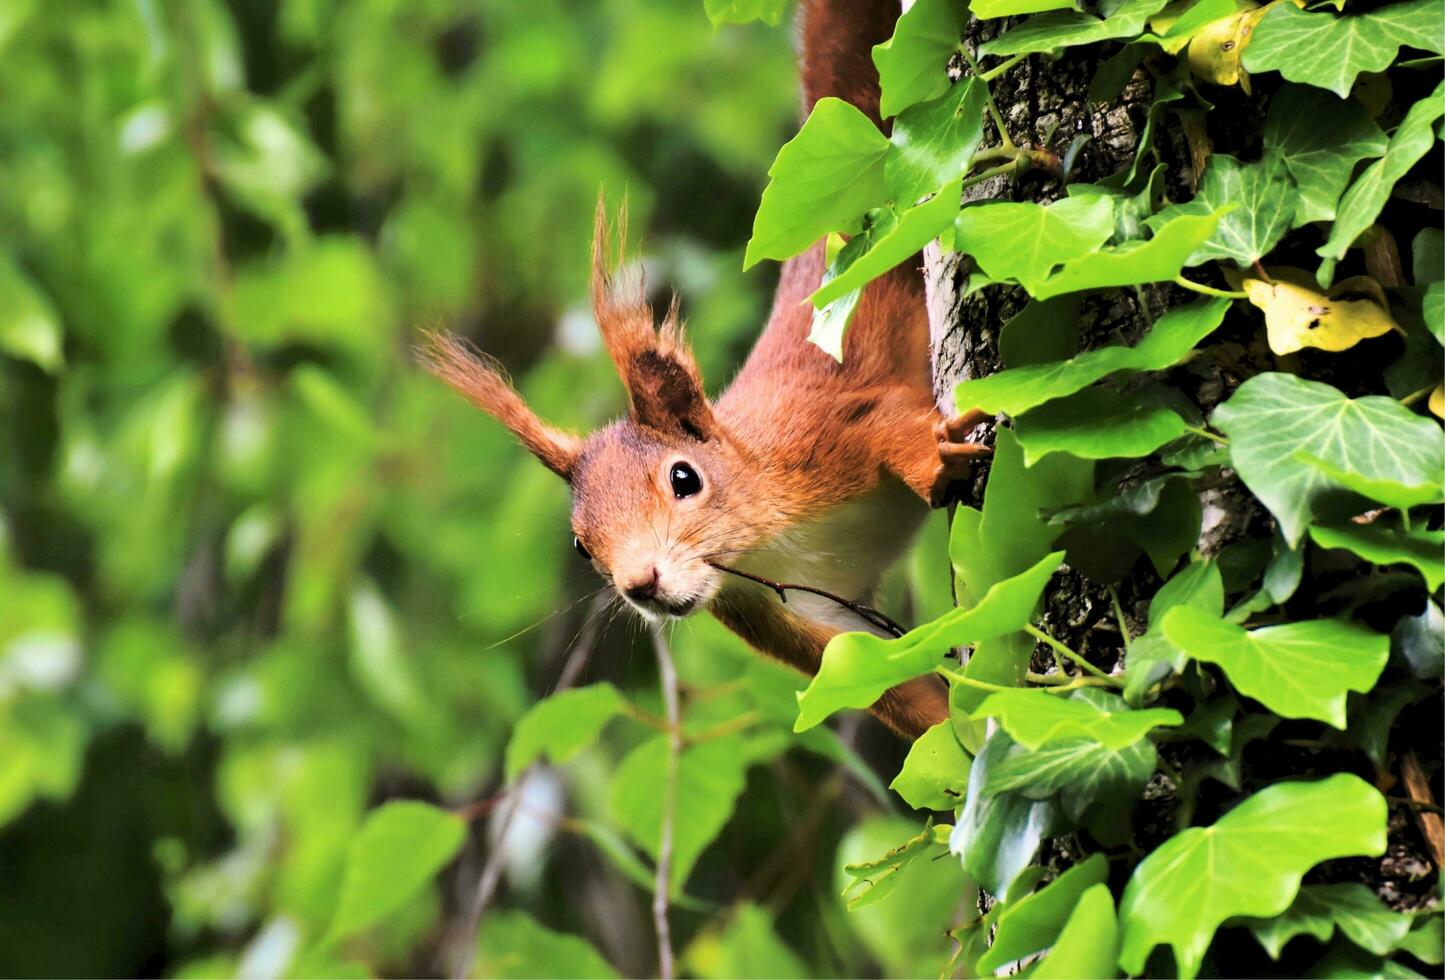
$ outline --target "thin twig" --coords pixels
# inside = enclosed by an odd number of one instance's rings
[[[659,677],[668,723],[668,747],[666,775],[663,791],[662,821],[660,830],[652,911],[659,949],[659,975],[662,980],[673,980],[674,962],[668,913],[679,761],[682,743],[677,677],[670,651],[660,631],[653,629],[652,640],[658,663]]]
[[[828,599],[853,612],[870,624],[886,631],[896,638],[904,635],[907,631],[895,621],[880,611],[861,603],[856,602],[818,588],[794,583],[782,583],[710,560],[710,565],[716,569],[757,583],[774,591],[783,603],[787,602],[786,591],[794,591],[808,593]]]
[[[520,809],[526,784],[533,770],[529,767],[520,774],[508,795],[513,802],[502,817],[496,836],[496,842],[484,865],[475,891],[454,937],[457,950],[451,975],[457,980],[468,977],[474,964],[480,927],[497,890],[505,863],[506,851],[505,845],[514,819]],[[599,631],[598,624],[607,605],[612,599],[611,595],[599,594],[589,608],[583,629],[560,673],[551,693],[567,689],[575,684],[586,665]]]

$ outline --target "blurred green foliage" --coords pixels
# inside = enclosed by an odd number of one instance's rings
[[[623,404],[583,300],[593,204],[601,188],[612,207],[626,194],[652,283],[678,287],[707,378],[723,383],[762,323],[775,270],[737,272],[765,170],[796,122],[797,91],[787,33],[758,24],[715,31],[697,0],[230,0],[111,0],[57,5],[7,0],[0,12],[0,704],[0,974],[318,975],[440,971],[488,844],[476,819],[459,864],[374,927],[328,945],[349,848],[374,805],[399,796],[460,808],[498,791],[505,742],[516,719],[553,683],[599,584],[571,554],[564,486],[512,445],[505,433],[416,369],[408,353],[417,326],[445,323],[501,357],[542,415],[580,430],[605,420]],[[553,803],[593,822],[509,874],[510,889],[486,924],[477,970],[514,975],[579,963],[562,931],[588,934],[620,969],[651,970],[656,955],[633,847],[617,835],[654,798],[619,795],[610,773],[639,734],[629,728],[586,750]],[[787,837],[782,826],[812,799],[832,764],[784,750],[795,678],[758,662],[719,630],[701,622],[677,633],[680,663],[699,727],[772,706],[767,727],[712,743],[728,769],[725,804],[744,794],[749,826],[726,837],[725,884],[696,885],[718,899]],[[781,973],[799,964],[754,904],[684,922],[689,970],[721,976],[750,954]],[[793,881],[781,894],[808,913],[811,972],[855,972],[865,960],[830,893],[831,853],[824,851],[819,897]],[[620,623],[600,638],[584,681],[611,678],[630,704],[656,701],[650,652]],[[835,840],[875,802],[864,792],[840,815],[813,812],[812,839]],[[877,927],[889,964],[908,962],[897,933]],[[651,772],[641,760],[618,771],[643,793]],[[745,775],[756,759],[775,759],[765,778]],[[843,758],[839,743],[813,738],[816,749]]]

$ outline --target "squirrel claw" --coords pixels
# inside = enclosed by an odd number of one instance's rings
[[[953,416],[954,417],[939,420],[934,427],[935,434],[940,442],[960,442],[981,424],[992,420],[992,416],[975,408]]]
[[[939,468],[930,497],[934,507],[941,506],[949,497],[949,490],[954,482],[970,477],[974,464],[993,454],[993,446],[964,441],[979,425],[992,420],[992,416],[977,410],[971,410],[946,419],[940,419],[933,428],[938,444]]]

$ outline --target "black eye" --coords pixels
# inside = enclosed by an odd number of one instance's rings
[[[573,543],[576,550],[583,559],[590,560],[591,558],[591,554],[581,541],[580,538],[574,536],[574,540]]]
[[[669,475],[671,487],[676,497],[680,499],[694,495],[701,491],[702,487],[701,479],[694,469],[686,463],[678,462],[671,467]]]

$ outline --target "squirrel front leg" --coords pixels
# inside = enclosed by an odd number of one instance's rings
[[[974,465],[992,453],[991,446],[967,441],[969,434],[979,425],[990,420],[991,416],[975,410],[948,418],[942,416],[927,395],[908,389],[899,389],[885,411],[878,412],[869,433],[877,457],[884,467],[899,478],[932,507],[940,507],[946,502],[950,484],[969,476]]]
[[[755,649],[784,662],[810,676],[817,674],[827,642],[842,631],[798,616],[779,601],[777,596],[761,588],[743,586],[728,589],[713,601],[710,610],[719,621]],[[937,677],[924,675],[887,690],[868,710],[900,735],[914,740],[932,726],[948,719],[949,713],[947,688]]]

